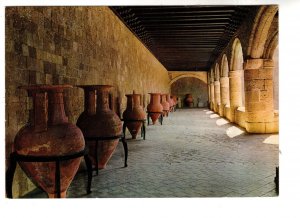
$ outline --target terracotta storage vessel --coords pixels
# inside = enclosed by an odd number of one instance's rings
[[[170,107],[170,111],[172,111],[174,104],[173,100],[170,98],[170,94],[166,94],[167,102],[169,103]]]
[[[173,100],[174,106],[175,108],[178,102],[177,101],[177,96],[173,95],[174,96],[171,96],[172,101]]]
[[[122,124],[120,119],[115,112],[110,109],[109,104],[109,91],[114,86],[106,85],[82,85],[77,87],[79,87],[84,89],[85,102],[84,111],[79,117],[77,121],[77,126],[82,130],[84,137],[110,137],[117,136],[121,135],[122,129]],[[105,168],[107,163],[111,157],[117,146],[119,139],[115,139],[111,140],[103,140],[98,142],[98,168],[101,169]],[[89,156],[92,160],[92,164],[95,165],[96,162],[95,157],[95,143],[88,142],[89,150]]]
[[[168,101],[167,103],[166,96],[168,95],[164,94],[161,94],[161,103],[163,107],[164,112],[164,116],[168,116],[168,114],[170,110],[170,105]]]
[[[153,123],[154,124],[155,124],[157,120],[161,115],[160,113],[164,112],[163,111],[163,107],[160,102],[161,100],[161,93],[149,93],[150,95],[150,102],[147,107],[147,111],[150,112],[158,112],[156,113],[151,113],[150,116]]]
[[[186,94],[186,96],[184,100],[185,104],[189,107],[193,107],[193,99],[192,94]]]
[[[123,119],[126,120],[142,120],[146,119],[146,113],[145,113],[141,104],[141,94],[135,94],[134,90],[133,93],[134,94],[128,94],[126,95],[127,99],[127,105],[126,109],[123,113]],[[136,137],[141,128],[142,124],[141,122],[128,122],[126,125],[129,130],[129,131],[131,134],[133,139],[136,139]]]
[[[68,119],[65,113],[63,97],[63,90],[73,86],[67,85],[37,85],[33,86],[25,86],[21,87],[28,91],[29,96],[33,98],[33,109],[30,114],[29,123],[17,132],[14,143],[16,154],[38,156],[47,156],[66,155],[82,151],[85,145],[83,135],[79,128],[75,125],[68,123]],[[30,179],[48,193],[49,198],[56,197],[55,182],[55,162],[19,162],[19,164]],[[60,166],[61,176],[60,180],[61,186],[61,197],[66,197],[66,192],[78,169],[81,161],[81,157],[78,158],[61,162]]]

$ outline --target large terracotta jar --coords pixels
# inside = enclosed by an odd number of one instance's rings
[[[145,113],[141,104],[141,94],[135,94],[134,90],[133,93],[134,94],[128,94],[126,95],[127,99],[127,105],[126,109],[123,113],[123,119],[126,120],[142,120],[146,119],[146,113]],[[141,128],[142,124],[142,122],[127,122],[126,125],[129,130],[129,131],[131,134],[133,139],[136,139],[136,137]]]
[[[150,113],[151,121],[152,119],[153,124],[155,124],[158,119],[161,115],[160,113],[164,112],[163,111],[163,107],[161,103],[161,94],[159,93],[149,93],[150,95],[150,102],[147,106],[147,111],[152,113]],[[155,113],[152,112],[157,112]]]
[[[173,95],[172,97],[171,95],[171,98],[173,101],[175,108],[178,102],[177,101],[177,96]]]
[[[167,103],[166,96],[168,95],[164,94],[161,94],[161,103],[163,107],[164,116],[168,116],[169,110],[170,112],[170,105],[168,101]]]
[[[171,112],[174,105],[174,103],[172,99],[170,98],[170,94],[166,94],[167,102],[168,102],[170,106],[170,110]]]
[[[114,86],[106,85],[82,85],[77,87],[84,88],[84,94],[85,98],[84,109],[83,113],[80,115],[77,121],[77,126],[82,130],[84,137],[110,137],[117,136],[121,135],[122,129],[122,124],[120,119],[115,112],[110,109],[109,104],[109,91]],[[114,139],[110,140],[99,140],[98,145],[98,168],[101,169],[105,168],[107,163],[111,157],[117,146],[119,139]],[[94,166],[96,165],[95,143],[90,141],[86,143],[89,147],[89,156]]]
[[[33,108],[30,114],[29,123],[17,132],[14,143],[16,154],[38,156],[47,156],[66,155],[82,151],[85,145],[82,133],[76,125],[69,123],[64,109],[63,90],[73,86],[67,85],[37,85],[35,86],[27,86],[21,87],[28,91],[29,96],[33,98]],[[55,182],[55,162],[19,162],[19,164],[30,179],[48,193],[49,198],[56,197]],[[78,169],[81,161],[81,157],[78,158],[60,162],[60,168],[61,176],[60,180],[61,186],[61,197],[66,197],[66,192]]]
[[[193,107],[193,99],[192,94],[186,94],[186,96],[184,100],[185,104],[189,107]]]

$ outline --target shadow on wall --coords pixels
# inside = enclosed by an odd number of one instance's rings
[[[179,105],[179,107],[186,107],[188,106],[184,104],[184,100],[186,96],[186,94],[191,94],[193,99],[193,107],[207,107],[208,98],[207,85],[207,84],[200,80],[196,78],[193,78],[190,77],[186,78],[182,78],[178,80],[171,85],[171,91],[172,95],[175,95],[180,98]]]

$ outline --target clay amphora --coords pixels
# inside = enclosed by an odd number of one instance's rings
[[[33,108],[30,114],[29,123],[20,130],[16,135],[14,143],[16,152],[21,155],[44,156],[66,155],[82,151],[85,145],[83,135],[79,128],[75,124],[68,123],[68,119],[65,113],[63,97],[63,90],[73,86],[67,85],[35,85],[31,86],[25,86],[19,87],[27,90],[29,96],[33,98]],[[30,179],[44,190],[51,198],[56,197],[55,182],[55,162],[19,162],[19,164]],[[61,176],[60,180],[61,190],[61,197],[66,197],[66,192],[79,167],[82,157],[60,162],[60,168]]]
[[[173,101],[175,108],[178,102],[177,101],[177,96],[173,95],[172,97],[171,95],[171,98]]]
[[[174,110],[173,109],[174,103],[172,99],[170,98],[170,94],[166,94],[166,98],[168,103],[169,103],[170,107],[170,111]]]
[[[150,116],[153,123],[154,124],[155,124],[157,120],[160,116],[163,111],[163,107],[160,102],[161,100],[161,94],[159,93],[149,93],[150,95],[150,102],[147,107],[147,111],[150,112],[160,112],[158,113],[151,113]]]
[[[167,94],[161,94],[161,103],[163,107],[164,113],[163,115],[166,116],[168,116],[168,114],[170,110],[170,106],[169,102],[166,101],[166,98]]]
[[[134,94],[128,94],[126,95],[127,99],[127,105],[126,109],[123,113],[123,119],[126,120],[142,120],[146,119],[146,113],[145,113],[141,104],[141,94],[135,94],[134,90],[133,93]],[[142,124],[141,122],[128,122],[126,125],[129,130],[129,131],[131,134],[133,139],[136,139],[136,137],[141,128]]]
[[[186,94],[186,96],[184,100],[185,104],[189,107],[193,107],[193,99],[192,94]]]
[[[106,85],[82,85],[77,87],[79,87],[84,89],[85,102],[84,111],[79,117],[77,121],[77,126],[82,130],[84,137],[110,137],[117,136],[121,135],[122,129],[122,124],[120,119],[115,112],[110,109],[109,104],[109,91],[114,86]],[[107,163],[118,145],[119,139],[114,139],[112,140],[100,140],[98,143],[98,168],[101,169],[105,168]],[[94,166],[96,165],[95,152],[95,146],[96,146],[94,142],[88,142],[87,144],[89,147],[89,156]]]

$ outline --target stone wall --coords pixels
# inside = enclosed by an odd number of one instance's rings
[[[273,100],[274,108],[275,110],[279,110],[279,48],[277,47],[273,56],[274,63],[273,80]]]
[[[24,90],[16,88],[21,85],[40,84],[69,84],[73,85],[86,84],[109,84],[114,86],[113,95],[121,100],[122,112],[126,106],[126,99],[125,94],[134,91],[145,95],[145,102],[149,102],[148,92],[170,92],[168,72],[161,64],[143,45],[114,14],[108,7],[6,7],[5,34],[6,103],[6,159],[13,149],[13,141],[18,130],[28,121],[28,112],[32,105],[32,101]],[[65,109],[70,121],[75,123],[83,108],[83,91],[77,88],[65,92]],[[14,196],[21,196],[35,187],[18,168],[15,177],[13,189]]]
[[[181,101],[184,99],[186,94],[192,94],[194,101],[194,107],[198,107],[197,106],[199,102],[201,107],[207,106],[208,96],[207,84],[200,80],[196,78],[190,77],[185,77],[187,78],[182,78],[178,80],[171,85],[171,93],[176,96],[180,97]],[[184,107],[184,104],[180,104],[183,105]]]

